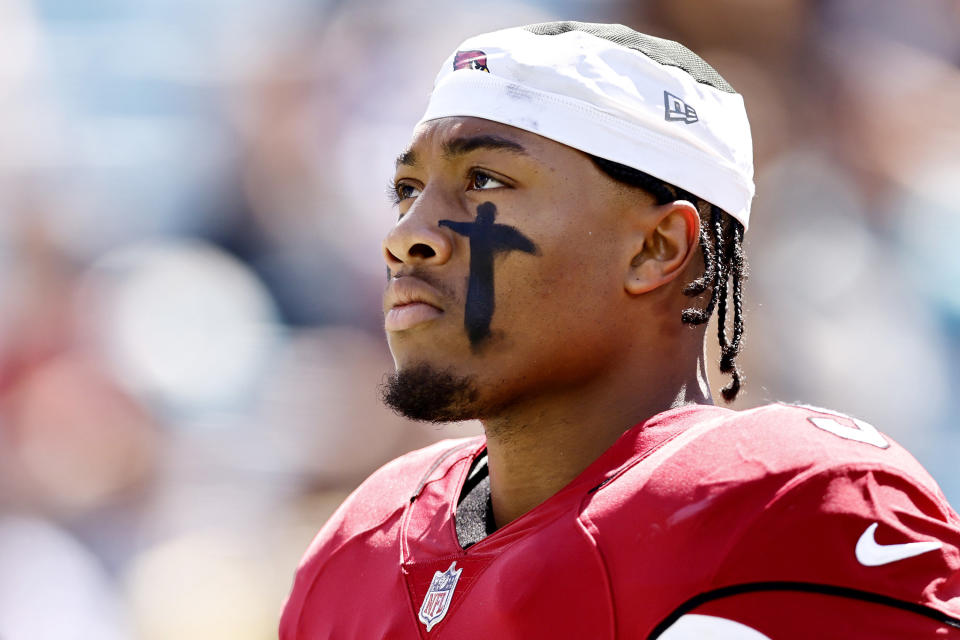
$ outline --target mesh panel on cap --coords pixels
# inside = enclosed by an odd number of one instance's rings
[[[680,68],[698,82],[706,84],[724,92],[735,93],[734,89],[709,65],[697,55],[679,43],[643,34],[620,24],[602,24],[571,21],[561,21],[526,25],[524,29],[538,35],[557,35],[572,31],[581,31],[640,52],[660,64]]]

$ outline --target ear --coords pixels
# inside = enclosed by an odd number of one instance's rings
[[[700,217],[696,208],[689,201],[680,200],[656,206],[644,216],[644,224],[637,225],[632,258],[630,262],[624,285],[627,292],[633,295],[647,293],[673,280],[684,272],[696,253],[700,231]]]

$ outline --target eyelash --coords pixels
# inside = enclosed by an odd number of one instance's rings
[[[394,206],[398,206],[405,198],[400,195],[400,188],[402,187],[409,186],[392,179],[390,179],[386,188],[386,195],[389,202]]]
[[[401,189],[414,187],[402,181],[391,179],[388,183],[386,190],[387,197],[393,206],[397,206],[411,196],[402,196]],[[469,173],[471,189],[479,189],[473,186],[477,178],[481,176],[508,186],[506,182],[494,176],[489,172],[477,169],[473,169]]]

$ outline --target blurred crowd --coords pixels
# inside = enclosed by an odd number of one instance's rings
[[[379,243],[395,217],[383,193],[393,164],[423,110],[437,67],[463,37],[500,27],[559,19],[613,22],[681,41],[710,62],[745,98],[754,133],[757,192],[747,250],[752,270],[747,295],[744,367],[749,380],[738,409],[783,399],[830,407],[862,417],[904,444],[930,469],[955,506],[960,505],[958,395],[950,390],[960,377],[960,199],[953,192],[960,169],[960,4],[953,0],[644,0],[490,2],[278,0],[237,3],[226,0],[3,0],[0,8],[0,354],[0,638],[6,640],[271,639],[298,557],[335,506],[368,472],[400,453],[442,438],[478,433],[478,425],[419,426],[393,416],[378,403],[377,386],[392,364],[382,335],[380,303],[384,272]]]

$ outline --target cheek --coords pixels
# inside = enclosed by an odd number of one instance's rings
[[[623,307],[618,302],[618,296],[622,295],[622,281],[618,284],[610,274],[613,270],[595,256],[566,254],[562,259],[552,259],[545,251],[534,267],[526,270],[508,285],[506,274],[502,280],[505,285],[497,300],[497,311],[494,317],[494,332],[505,339],[497,357],[504,358],[502,369],[510,372],[511,380],[521,380],[532,388],[545,384],[572,384],[598,374],[609,363],[616,360],[624,342]]]
[[[552,297],[563,297],[571,303],[578,301],[592,301],[597,298],[606,298],[623,286],[616,267],[619,248],[607,229],[589,228],[562,229],[562,233],[543,242],[542,261],[534,285]]]
[[[555,346],[565,340],[586,340],[609,331],[600,318],[617,312],[624,295],[624,274],[618,265],[624,248],[617,215],[609,202],[587,198],[599,190],[580,184],[573,188],[551,189],[549,200],[517,203],[517,208],[504,213],[503,220],[511,222],[538,245],[538,256],[510,255],[496,267],[497,294],[493,328],[522,332],[523,339],[535,343],[547,340]]]
[[[602,242],[593,241],[573,242],[566,240],[561,242],[542,242],[540,256],[513,265],[505,264],[503,277],[498,281],[503,283],[502,291],[498,292],[497,312],[503,311],[504,317],[511,316],[524,324],[552,330],[563,335],[570,332],[601,331],[602,327],[596,319],[613,311],[623,293],[623,280],[617,270],[614,248]]]

